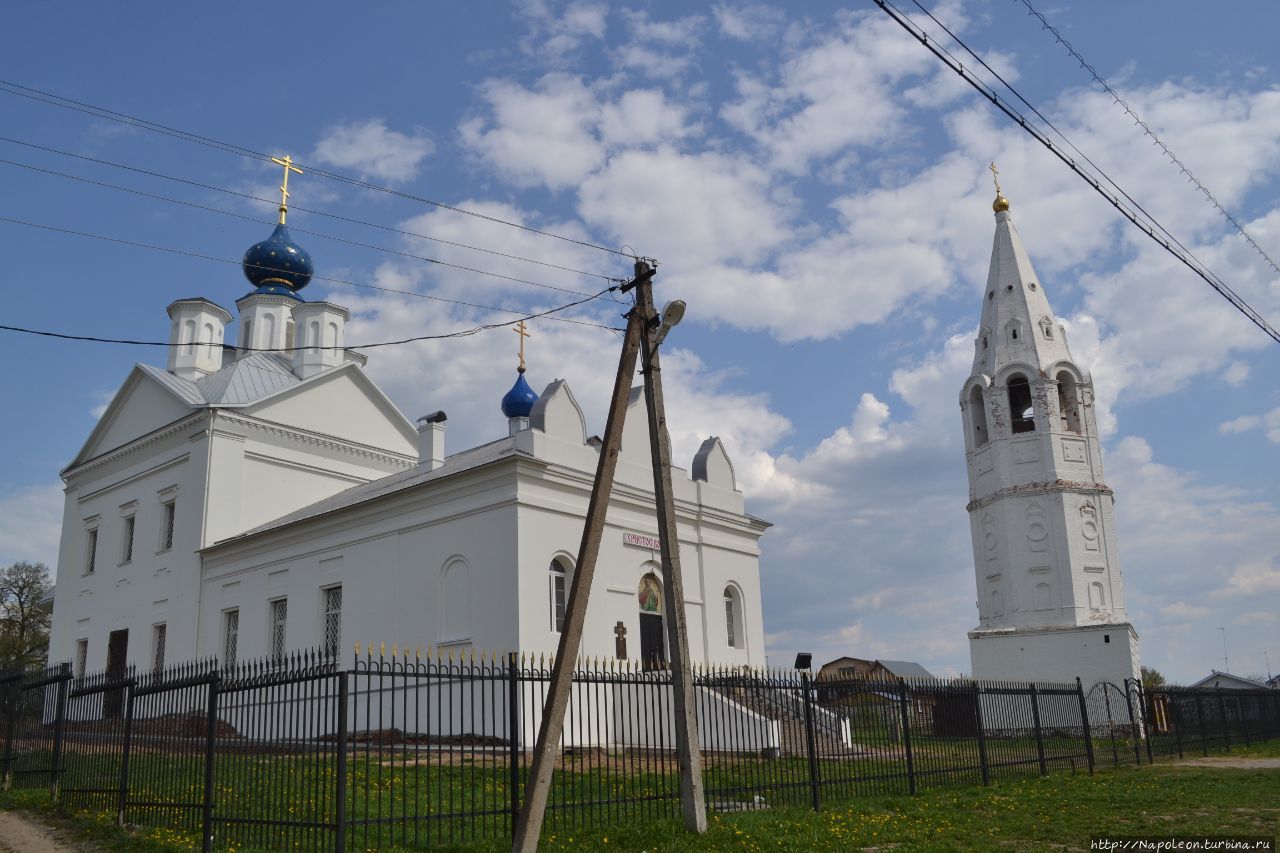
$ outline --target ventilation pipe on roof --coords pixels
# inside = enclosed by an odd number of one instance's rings
[[[445,411],[438,411],[432,414],[424,416],[418,419],[417,424],[419,435],[419,464],[429,470],[436,470],[444,464],[445,458],[445,434],[447,417]]]

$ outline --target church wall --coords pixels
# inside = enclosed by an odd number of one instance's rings
[[[974,678],[1073,683],[1077,676],[1081,676],[1085,691],[1102,680],[1122,687],[1125,678],[1139,678],[1137,637],[1127,623],[1102,626],[994,634],[970,634],[970,644]]]

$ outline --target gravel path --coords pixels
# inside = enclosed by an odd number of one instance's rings
[[[1280,758],[1260,758],[1221,756],[1191,759],[1174,762],[1174,766],[1215,767],[1220,767],[1244,769],[1280,769]]]
[[[26,815],[12,812],[0,811],[0,853],[85,853],[93,848],[68,845],[57,838],[53,830]]]

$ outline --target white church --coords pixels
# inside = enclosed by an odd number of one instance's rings
[[[236,302],[239,320],[235,346],[225,342],[232,313],[202,297],[170,303],[168,363],[135,365],[78,454],[63,471],[65,499],[49,660],[71,660],[76,674],[215,657],[226,665],[317,648],[348,663],[357,642],[451,653],[555,652],[600,449],[566,381],[556,379],[538,396],[525,381],[523,362],[511,391],[475,389],[494,398],[496,440],[472,448],[448,448],[444,411],[410,421],[367,375],[364,356],[343,348],[347,309],[298,295],[313,274],[310,257],[288,234],[282,211],[279,227],[245,254],[243,269],[254,289]],[[747,514],[726,449],[712,436],[674,481],[690,647],[694,661],[730,665],[765,664],[757,543],[769,524]],[[583,640],[582,655],[661,666],[667,656],[647,423],[640,389],[633,391]]]
[[[980,624],[968,634],[974,678],[1071,682],[1080,676],[1086,689],[1103,681],[1122,687],[1124,679],[1139,677],[1138,635],[1127,618],[1114,515],[1114,496],[1104,479],[1090,376],[1072,360],[1063,326],[1055,319],[1041,279],[1036,275],[997,183],[995,236],[972,369],[960,393],[969,485],[969,510]]]

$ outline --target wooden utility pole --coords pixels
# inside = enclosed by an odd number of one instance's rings
[[[523,801],[513,835],[512,850],[527,853],[536,851],[544,818],[555,762],[562,738],[566,708],[570,697],[575,664],[580,647],[588,601],[600,547],[609,499],[612,489],[631,386],[644,329],[644,318],[634,309],[629,313],[618,371],[606,423],[595,480],[554,663]],[[644,264],[644,286],[648,286],[654,271]],[[636,264],[636,278],[630,285],[639,287],[642,272],[641,263]]]
[[[696,698],[689,653],[683,584],[671,473],[670,439],[666,425],[658,346],[656,335],[660,321],[653,304],[651,276],[641,278],[640,271],[643,262],[637,262],[636,312],[643,319],[644,329],[641,341],[641,351],[654,480],[654,490],[662,566],[664,602],[671,669],[675,736],[680,774],[681,807],[685,828],[703,834],[707,828]]]

